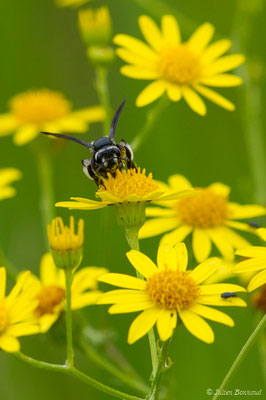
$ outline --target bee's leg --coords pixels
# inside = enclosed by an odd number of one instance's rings
[[[129,145],[123,138],[119,144],[120,147],[122,152],[123,152],[125,156],[123,157],[127,159],[126,164],[127,168],[129,169],[133,169],[137,170],[137,167],[134,161],[133,160],[133,152],[130,145]]]

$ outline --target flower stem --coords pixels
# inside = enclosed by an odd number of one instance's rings
[[[110,97],[109,93],[108,80],[108,68],[99,66],[97,66],[96,69],[96,89],[101,103],[104,109],[106,114],[105,118],[103,122],[103,136],[108,135],[111,123]]]
[[[222,391],[228,384],[236,371],[243,361],[245,357],[248,353],[252,346],[258,338],[260,334],[266,326],[266,315],[264,315],[264,316],[250,336],[238,355],[234,361],[231,367],[227,373],[219,388],[214,396],[212,400],[216,400],[220,395]]]
[[[67,359],[66,364],[71,367],[73,366],[74,362],[73,342],[72,337],[72,324],[71,303],[71,293],[72,275],[72,271],[69,267],[65,269],[66,292],[66,326],[67,348]]]
[[[162,376],[164,372],[167,368],[169,368],[167,364],[168,352],[168,348],[170,341],[170,340],[167,341],[162,343],[162,346],[160,352],[158,366],[156,374],[154,379],[152,383],[151,392],[149,396],[146,398],[149,400],[157,400],[159,399],[161,380]]]
[[[146,121],[145,125],[143,127],[137,134],[133,140],[130,145],[131,145],[133,151],[136,151],[151,132],[164,111],[169,104],[169,99],[165,96],[163,96],[156,104],[156,105],[147,112]]]
[[[144,399],[121,392],[101,383],[94,379],[90,377],[73,366],[67,365],[62,365],[47,363],[42,361],[36,360],[23,354],[19,352],[14,354],[17,358],[29,364],[34,367],[55,372],[59,372],[67,374],[75,377],[80,380],[97,389],[114,397],[119,398],[125,400],[144,400]]]
[[[140,393],[147,394],[150,388],[143,382],[136,378],[136,376],[132,377],[122,371],[113,365],[106,359],[101,356],[97,351],[84,340],[81,340],[79,344],[80,349],[85,355],[89,359],[97,364],[104,369],[117,378],[122,382],[132,388],[139,391]]]
[[[148,333],[149,343],[151,356],[152,368],[152,379],[154,379],[156,375],[158,368],[158,356],[157,352],[155,336],[154,331],[152,328]],[[131,249],[134,250],[138,250],[139,252],[139,245],[138,234],[140,227],[129,227],[125,228],[125,235]],[[137,270],[137,277],[141,279],[143,279],[143,277]]]

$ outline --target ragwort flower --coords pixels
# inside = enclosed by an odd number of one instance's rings
[[[164,206],[164,208],[156,207],[146,209],[147,216],[156,217],[146,222],[140,231],[139,237],[144,238],[154,236],[172,230],[172,232],[164,236],[162,241],[174,244],[183,240],[192,232],[192,244],[194,254],[198,262],[205,260],[210,254],[212,241],[224,258],[230,261],[234,260],[234,249],[249,246],[248,242],[232,229],[232,228],[257,234],[256,230],[246,223],[235,220],[257,217],[255,216],[265,215],[265,207],[257,205],[240,205],[229,201],[230,188],[222,183],[215,183],[203,189],[196,190],[194,195],[177,201],[170,201],[162,203],[156,201],[157,204]],[[162,183],[158,183],[162,190],[170,192],[181,190],[187,190],[192,187],[188,180],[184,177],[180,175],[172,175],[169,179],[169,185]]]
[[[89,122],[95,122],[102,121],[105,117],[102,106],[96,106],[84,108],[77,111],[72,111],[72,104],[65,98],[63,94],[47,89],[40,89],[38,90],[32,90],[16,95],[10,100],[9,105],[10,111],[6,114],[0,115],[0,136],[8,135],[14,132],[14,143],[17,145],[23,145],[31,141],[42,131],[82,133],[88,129]]]
[[[14,168],[2,168],[4,169],[0,169],[0,200],[11,197],[15,196],[16,192],[14,188],[10,186],[10,183],[20,179],[22,175],[20,171]]]
[[[237,250],[236,254],[246,258],[245,260],[240,262],[234,267],[233,272],[238,273],[250,272],[259,271],[255,276],[253,276],[248,285],[247,290],[250,292],[265,284],[266,282],[266,247],[258,246],[250,246],[245,248]],[[266,228],[259,228],[259,234],[266,242]]]
[[[158,250],[157,261],[157,266],[144,254],[133,249],[127,253],[127,257],[136,270],[143,276],[145,280],[123,274],[113,273],[105,274],[99,277],[100,281],[123,288],[104,293],[98,300],[98,304],[113,304],[109,309],[110,314],[143,311],[133,322],[130,327],[128,337],[128,343],[133,343],[145,335],[156,324],[159,336],[162,341],[166,341],[171,337],[176,326],[178,316],[190,333],[207,343],[211,343],[215,340],[213,331],[203,318],[222,323],[229,326],[233,326],[234,322],[229,316],[222,312],[208,307],[209,305],[220,306],[245,306],[246,304],[243,300],[237,297],[229,299],[222,299],[221,294],[226,291],[233,292],[246,291],[242,287],[232,284],[218,284],[204,285],[203,282],[216,271],[220,261],[218,258],[211,258],[200,264],[193,270],[187,270],[188,256],[184,243],[179,243],[175,247],[160,245]]]
[[[192,110],[201,115],[206,115],[206,106],[198,93],[220,106],[228,110],[232,111],[236,108],[230,101],[208,87],[226,87],[237,86],[242,83],[242,79],[238,76],[226,73],[244,62],[244,56],[240,54],[223,56],[231,46],[231,41],[226,39],[220,40],[209,45],[214,33],[214,27],[209,23],[202,24],[192,35],[188,41],[182,43],[178,24],[173,15],[163,15],[161,22],[161,31],[150,17],[144,15],[139,18],[139,26],[147,44],[126,34],[115,35],[114,42],[121,47],[117,51],[118,56],[129,64],[121,68],[121,74],[134,79],[150,80],[154,81],[144,89],[137,98],[136,105],[140,107],[149,104],[161,96],[166,92],[170,100],[176,102],[183,98]]]
[[[37,278],[35,275],[31,274],[31,279],[36,293],[35,297],[37,301],[34,308],[34,315],[40,326],[40,332],[47,332],[53,324],[64,310],[65,304],[65,295],[66,291],[64,270],[57,268],[50,253],[46,253],[42,258],[40,266],[40,278]],[[96,303],[101,293],[98,289],[97,278],[102,274],[107,272],[106,268],[90,267],[85,267],[74,274],[71,290],[71,307],[73,311]]]
[[[35,289],[30,282],[30,272],[27,271],[19,275],[16,284],[7,296],[5,296],[6,288],[6,271],[4,267],[0,267],[0,348],[7,352],[16,352],[20,350],[20,344],[17,338],[23,336],[39,333],[39,327],[33,319],[33,312],[36,307],[38,302],[32,298],[34,298]]]

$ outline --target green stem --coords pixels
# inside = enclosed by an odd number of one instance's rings
[[[158,364],[158,368],[154,379],[152,383],[151,393],[150,394],[147,399],[150,400],[158,400],[159,398],[161,382],[162,376],[166,369],[169,368],[167,364],[168,354],[168,348],[170,341],[170,340],[167,341],[162,343],[162,346],[160,350],[159,360]]]
[[[103,134],[104,136],[108,135],[111,123],[111,118],[110,99],[108,83],[108,68],[97,66],[96,69],[96,89],[101,103],[105,111],[106,115],[105,119],[103,123]]]
[[[250,336],[238,355],[234,361],[231,367],[227,373],[219,388],[214,396],[212,400],[216,400],[220,395],[222,391],[228,384],[248,353],[255,342],[258,338],[260,334],[266,326],[266,313]]]
[[[71,293],[72,275],[72,271],[69,267],[65,269],[66,292],[66,326],[67,348],[67,360],[66,364],[72,367],[74,363],[73,343],[72,334],[72,324],[71,303]]]
[[[101,383],[75,368],[75,367],[67,365],[60,365],[43,362],[32,358],[27,356],[19,352],[14,354],[17,358],[25,362],[34,367],[36,367],[44,370],[48,370],[54,372],[59,372],[67,374],[73,376],[98,390],[99,390],[112,396],[118,398],[125,400],[144,400],[140,398],[135,396],[134,396],[121,392]]]
[[[148,333],[149,343],[151,356],[152,368],[152,379],[154,379],[156,375],[158,368],[158,356],[157,352],[155,336],[154,331],[152,328]],[[134,250],[138,250],[139,252],[139,242],[138,237],[139,227],[125,227],[125,235],[131,249]],[[144,279],[142,275],[137,271],[136,270],[137,277],[141,279]]]
[[[165,96],[163,96],[156,104],[156,105],[147,112],[146,122],[142,129],[139,131],[131,143],[132,151],[136,151],[152,131],[163,112],[169,104],[169,99]]]
[[[109,361],[105,359],[92,347],[84,340],[81,340],[79,344],[80,349],[84,353],[86,357],[94,362],[104,369],[117,378],[122,382],[132,388],[139,391],[140,393],[147,394],[150,388],[144,383],[136,379],[135,375],[134,378],[126,374],[121,370],[112,365]]]

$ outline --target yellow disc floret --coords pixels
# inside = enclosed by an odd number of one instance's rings
[[[211,188],[207,188],[201,190],[193,196],[182,199],[177,203],[176,207],[178,214],[178,216],[181,220],[184,223],[191,226],[205,229],[217,227],[223,225],[228,217],[228,204],[227,197],[221,194],[215,193]]]
[[[52,286],[43,287],[42,289],[36,297],[39,302],[38,306],[35,311],[35,314],[39,317],[43,316],[45,314],[49,313],[53,313],[55,307],[61,303],[65,296],[65,290],[61,287],[54,285],[50,285]]]
[[[81,218],[78,223],[78,230],[75,234],[74,223],[74,219],[72,215],[70,218],[70,227],[64,225],[62,218],[58,217],[52,220],[52,224],[47,227],[48,232],[48,236],[50,244],[52,250],[61,251],[65,251],[78,250],[83,247],[84,237],[84,222]]]
[[[30,91],[23,93],[19,94],[15,96],[11,99],[9,104],[12,112],[17,121],[24,123],[35,124],[49,122],[57,120],[67,115],[71,110],[71,104],[61,93],[52,91],[47,89],[43,89],[41,90]]]
[[[186,44],[183,44],[178,46],[169,46],[165,47],[160,51],[158,61],[158,70],[161,75],[165,80],[175,83],[189,85],[197,84],[201,76],[201,67],[199,57],[195,54],[190,51]]]
[[[183,271],[165,270],[152,275],[147,279],[146,290],[151,300],[158,305],[167,310],[176,310],[180,311],[184,309],[188,308],[194,304],[199,296],[199,287],[195,281],[189,276],[189,272]]]
[[[159,188],[157,183],[153,180],[151,172],[147,177],[146,174],[146,170],[144,169],[141,171],[139,167],[138,170],[132,169],[125,171],[121,171],[117,170],[115,178],[108,173],[108,178],[103,180],[103,186],[101,186],[96,194],[97,197],[102,192],[106,192],[121,199],[122,200],[126,199],[130,195],[135,195],[141,197],[143,197],[153,192],[158,191]]]
[[[3,298],[0,302],[0,333],[4,332],[6,328],[8,325],[8,315],[6,307],[4,303],[4,302]]]

